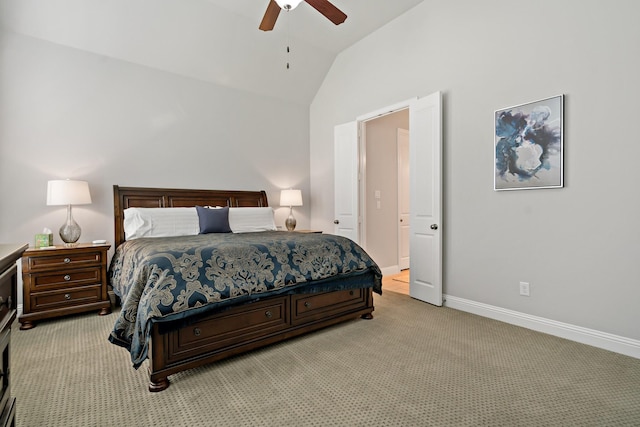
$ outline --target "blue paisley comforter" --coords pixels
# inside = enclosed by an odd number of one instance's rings
[[[229,305],[253,300],[277,294],[315,292],[336,289],[331,287],[333,278],[355,277],[353,281],[341,280],[338,289],[373,287],[374,292],[381,293],[381,273],[379,268],[362,248],[349,239],[335,235],[275,232],[235,234],[231,233],[159,238],[143,238],[125,242],[117,248],[109,269],[109,278],[115,292],[122,301],[122,309],[109,338],[111,342],[129,349],[134,367],[138,368],[147,357],[149,336],[152,322],[166,322],[217,309]],[[365,275],[370,279],[362,280]]]

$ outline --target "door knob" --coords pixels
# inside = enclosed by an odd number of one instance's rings
[[[335,219],[333,223],[335,224],[339,224],[339,220],[336,219],[336,221]]]
[[[437,224],[433,224],[429,227],[433,230],[437,230],[438,229],[438,225]]]

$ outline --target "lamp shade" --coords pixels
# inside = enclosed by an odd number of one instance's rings
[[[297,189],[289,189],[287,190],[282,190],[280,197],[280,206],[302,206],[303,204],[302,199],[301,190]]]
[[[288,10],[292,10],[296,8],[303,0],[275,0],[278,5],[283,9]]]
[[[91,204],[91,199],[88,183],[86,181],[66,180],[53,180],[48,181],[47,192],[47,205],[70,205]]]

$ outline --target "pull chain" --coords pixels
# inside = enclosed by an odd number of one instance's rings
[[[289,19],[288,15],[291,10],[290,7],[286,8],[287,15],[286,22],[286,69],[289,70],[290,68],[290,38],[289,23]]]

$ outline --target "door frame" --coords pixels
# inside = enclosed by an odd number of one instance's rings
[[[398,204],[396,224],[397,228],[398,251],[397,255],[399,271],[402,271],[404,266],[406,265],[405,269],[410,267],[402,262],[402,226],[407,226],[402,223],[401,213],[402,199],[402,191],[409,191],[408,197],[411,198],[410,189],[410,182],[403,186],[402,177],[403,173],[402,170],[403,162],[402,164],[400,141],[401,135],[406,134],[407,144],[410,143],[409,138],[410,133],[409,129],[398,128],[396,134],[396,149],[398,154],[397,163],[398,185],[397,194]],[[409,246],[408,250],[410,259],[410,241],[405,242]],[[411,160],[407,153],[407,161]],[[407,150],[411,147],[408,144]]]
[[[443,305],[442,258],[443,237],[442,232],[442,151],[443,147],[442,130],[443,123],[442,108],[442,93],[439,91],[421,98],[416,97],[357,117],[355,121],[335,126],[336,135],[339,127],[351,126],[353,136],[344,140],[349,144],[354,155],[349,166],[357,176],[356,186],[352,187],[351,206],[358,211],[351,214],[351,218],[357,218],[357,226],[353,227],[356,240],[365,246],[361,240],[363,225],[366,220],[362,213],[364,211],[362,203],[366,200],[366,180],[362,179],[366,165],[366,138],[362,138],[365,122],[404,109],[409,109],[411,188],[410,263],[411,275],[409,296],[437,306]],[[430,176],[424,175],[424,168],[417,168],[415,163],[419,157],[428,164],[428,170],[432,171]],[[389,274],[398,269],[398,265],[383,269],[382,274]],[[425,258],[425,263],[415,264],[416,253]]]

